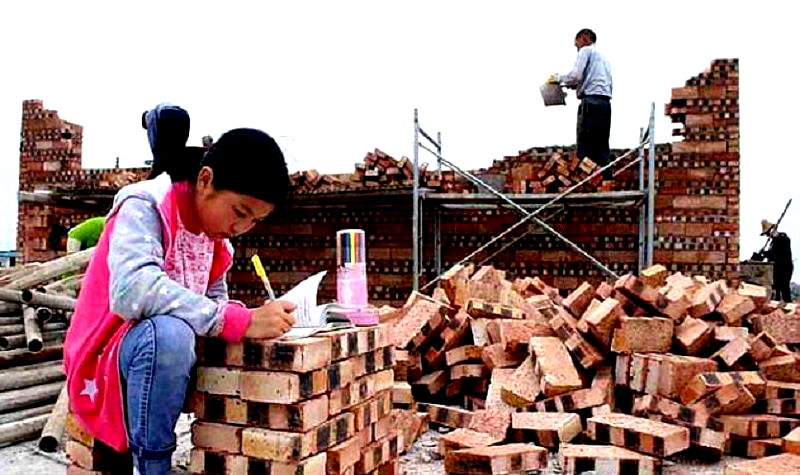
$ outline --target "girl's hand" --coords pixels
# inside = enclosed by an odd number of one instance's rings
[[[291,313],[297,307],[293,303],[277,300],[266,304],[256,308],[250,309],[252,317],[249,325],[245,333],[245,338],[262,339],[269,339],[278,337],[284,334],[291,328],[295,321]]]

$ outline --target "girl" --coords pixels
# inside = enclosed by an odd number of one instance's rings
[[[246,232],[283,202],[288,192],[289,178],[283,155],[274,140],[262,131],[237,128],[223,135],[187,173],[185,157],[176,157],[172,169],[151,180],[127,186],[117,194],[105,228],[87,270],[64,346],[64,360],[71,411],[91,435],[119,452],[131,451],[136,472],[144,475],[169,473],[175,442],[174,428],[184,402],[194,360],[195,335],[218,336],[231,343],[247,338],[274,338],[286,332],[293,324],[292,303],[275,301],[251,310],[228,299],[225,276],[232,263],[232,251],[228,239]],[[182,181],[171,178],[189,176]]]

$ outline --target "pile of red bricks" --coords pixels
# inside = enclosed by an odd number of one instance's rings
[[[793,351],[800,342],[800,313],[797,306],[769,301],[767,288],[746,284],[731,287],[728,282],[669,273],[661,264],[643,271],[638,277],[631,274],[596,287],[586,282],[565,296],[538,278],[507,280],[504,272],[488,267],[461,266],[450,269],[431,297],[414,293],[403,308],[383,311],[383,320],[392,322],[397,358],[394,404],[427,411],[432,423],[456,429],[442,437],[440,447],[448,473],[500,473],[500,466],[515,466],[517,471],[543,468],[547,450],[557,450],[566,473],[603,468],[603,473],[658,473],[664,459],[689,449],[715,459],[726,453],[755,458],[800,450],[800,354]],[[777,461],[800,471],[800,455],[787,455]],[[754,465],[772,466],[774,459],[766,458]]]
[[[393,381],[394,353],[388,327],[379,326],[343,330],[295,340],[246,340],[238,344],[226,344],[220,339],[204,338],[199,340],[196,390],[192,396],[190,405],[197,419],[192,428],[193,447],[190,466],[191,473],[292,474],[314,475],[333,474],[398,474],[398,457],[404,443],[403,435],[394,421],[404,414],[392,413],[391,392]]]

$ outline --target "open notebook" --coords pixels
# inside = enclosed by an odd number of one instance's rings
[[[350,327],[352,325],[344,313],[343,308],[337,303],[317,305],[317,295],[319,286],[327,271],[322,271],[307,278],[278,299],[294,303],[297,307],[294,312],[295,324],[283,337],[289,339],[303,338],[323,331],[327,331]]]

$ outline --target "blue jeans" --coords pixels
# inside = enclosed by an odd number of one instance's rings
[[[142,475],[162,475],[170,472],[172,454],[176,446],[175,426],[183,406],[192,368],[195,362],[195,333],[187,323],[173,316],[155,316],[140,321],[128,331],[122,343],[120,353],[120,369],[125,399],[129,445],[135,469]]]

